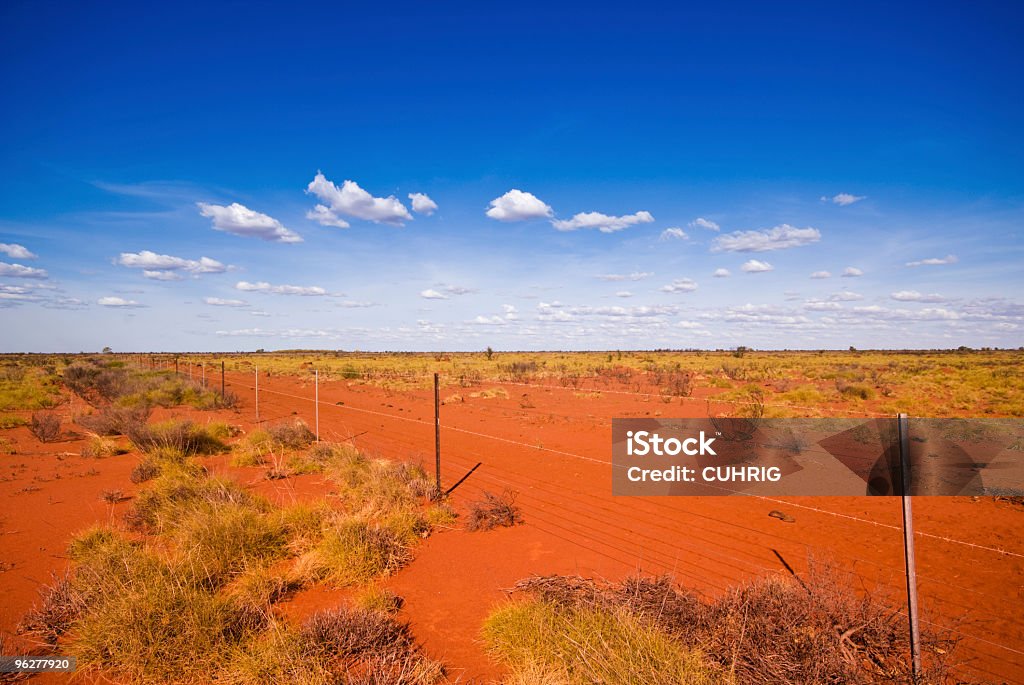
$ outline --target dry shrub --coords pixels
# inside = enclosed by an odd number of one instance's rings
[[[86,458],[99,459],[124,454],[128,451],[109,438],[97,436],[89,440],[83,447],[81,451],[81,455]]]
[[[29,426],[30,433],[42,442],[50,442],[58,439],[61,434],[61,422],[59,416],[52,412],[33,412]]]
[[[852,576],[826,565],[814,564],[802,581],[786,576],[767,576],[731,590],[715,600],[705,601],[676,586],[668,576],[656,578],[632,577],[618,584],[601,583],[576,576],[535,576],[516,583],[515,591],[527,592],[543,602],[557,606],[607,610],[624,609],[691,649],[700,651],[721,670],[734,674],[736,682],[755,684],[899,683],[910,682],[909,649],[905,617],[879,593],[856,594]],[[926,631],[922,639],[927,668],[921,683],[942,682],[949,669],[950,654],[956,645],[949,635]]]
[[[515,505],[515,494],[507,489],[500,496],[487,491],[483,492],[483,499],[470,503],[466,523],[466,529],[470,531],[484,531],[493,529],[497,527],[510,527],[523,522],[520,508]]]
[[[75,422],[92,432],[100,436],[107,436],[128,435],[131,431],[136,431],[145,425],[152,410],[147,406],[124,407],[112,405],[95,414],[87,414],[76,417]]]
[[[291,449],[302,449],[309,446],[315,439],[315,435],[302,420],[297,420],[293,422],[287,422],[269,426],[265,429],[272,439],[284,447]]]
[[[142,425],[131,428],[127,434],[132,443],[143,452],[152,452],[156,450],[172,450],[187,456],[205,454],[213,454],[224,451],[226,446],[212,431],[187,420],[181,421],[170,421],[152,425]]]
[[[139,484],[153,479],[160,475],[160,466],[153,459],[145,458],[134,467],[130,475],[130,481],[135,484]]]
[[[29,611],[18,625],[18,632],[33,634],[49,645],[56,645],[58,638],[64,634],[81,614],[86,607],[85,595],[72,584],[72,577],[69,573],[62,576],[52,575],[52,583],[40,590],[41,602]]]
[[[334,609],[319,612],[306,621],[300,631],[301,640],[305,651],[310,654],[329,654],[341,657],[351,657],[369,654],[378,657],[401,655],[409,652],[414,643],[407,624],[400,623],[384,612],[342,606]]]

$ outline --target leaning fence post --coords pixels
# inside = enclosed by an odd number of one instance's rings
[[[903,526],[908,604],[908,618],[909,624],[913,682],[917,683],[921,672],[920,631],[918,616],[918,599],[912,511],[910,488],[910,480],[909,427],[907,414],[901,412],[898,416],[898,428]]]
[[[435,420],[435,464],[436,486],[436,492],[440,497],[441,491],[441,454],[440,439],[439,402],[439,374],[434,372],[434,398]]]

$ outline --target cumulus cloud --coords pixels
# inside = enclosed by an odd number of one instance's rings
[[[633,293],[629,291],[619,291],[615,293],[615,296],[621,298],[628,298],[633,297]]]
[[[482,315],[474,318],[471,323],[478,325],[491,325],[502,326],[507,324],[506,320],[500,316],[482,316]]]
[[[816,271],[810,274],[810,279],[828,279],[833,275],[828,271],[822,270],[820,271]]]
[[[552,224],[558,231],[571,231],[581,229],[595,229],[604,233],[612,233],[640,223],[650,223],[654,221],[653,215],[649,212],[642,210],[630,215],[611,216],[598,212],[590,212],[578,213],[568,220],[553,220]]]
[[[702,217],[699,217],[692,221],[687,225],[691,228],[698,228],[716,231],[720,231],[720,226],[715,222]]]
[[[487,216],[493,219],[507,222],[549,218],[553,216],[553,211],[551,207],[532,194],[516,189],[511,189],[503,195],[491,201],[489,209],[485,212]]]
[[[839,193],[832,197],[822,196],[821,201],[826,202],[830,201],[835,204],[841,206],[847,206],[860,201],[866,198],[866,196],[858,196],[847,193]]]
[[[911,267],[926,266],[947,265],[957,263],[959,259],[954,255],[951,254],[941,258],[929,258],[916,261],[907,262],[906,266]]]
[[[853,292],[844,290],[833,294],[829,298],[829,300],[838,302],[845,301],[858,301],[864,299],[863,295]]]
[[[326,226],[331,226],[339,228],[349,228],[350,224],[336,215],[331,209],[326,206],[321,204],[316,204],[313,210],[307,211],[306,218]]]
[[[183,280],[183,276],[174,271],[148,270],[143,270],[143,276],[148,279],[162,281],[178,281]]]
[[[441,289],[445,294],[458,296],[476,293],[477,289],[457,285],[441,284],[437,284],[437,287]]]
[[[110,296],[108,297],[102,297],[97,300],[97,304],[107,307],[134,308],[145,306],[136,301],[114,296]]]
[[[213,229],[245,237],[253,237],[272,242],[297,243],[303,240],[300,235],[287,228],[277,220],[265,214],[252,210],[237,202],[224,206],[198,202],[201,215],[211,219]]]
[[[408,195],[413,211],[429,216],[433,214],[438,209],[438,205],[425,193],[410,193]]]
[[[698,284],[694,280],[687,278],[673,280],[672,283],[664,285],[659,289],[663,292],[676,293],[682,293],[693,292],[698,288]]]
[[[757,273],[766,272],[774,270],[774,267],[769,263],[754,259],[750,259],[741,266],[741,270],[747,273]]]
[[[629,274],[603,274],[596,277],[602,280],[611,282],[634,281],[639,281],[647,278],[653,275],[653,272],[633,272]]]
[[[502,305],[504,313],[506,319],[511,321],[518,320],[518,309],[514,305],[508,304]]]
[[[783,224],[773,228],[759,231],[740,231],[720,236],[712,242],[712,251],[717,252],[723,251],[732,252],[756,252],[771,251],[802,246],[818,242],[821,236],[820,230],[810,227],[800,229],[787,224]]]
[[[45,270],[26,266],[16,263],[10,263],[0,262],[0,276],[39,279],[45,279],[49,277]]]
[[[345,180],[340,188],[318,171],[313,180],[308,184],[306,192],[315,196],[322,201],[306,217],[323,224],[344,227],[349,226],[340,216],[346,216],[373,222],[399,226],[414,218],[402,202],[392,195],[385,198],[374,197],[352,180]]]
[[[5,254],[12,259],[36,259],[38,255],[36,255],[20,244],[14,244],[0,243],[0,252]]]
[[[253,283],[245,281],[240,281],[234,286],[237,290],[249,292],[257,292],[271,294],[293,295],[306,296],[323,296],[328,294],[324,288],[317,286],[273,285],[267,282],[259,282]]]
[[[238,307],[244,307],[248,306],[248,303],[242,300],[234,299],[226,299],[215,297],[205,297],[204,302],[208,305],[215,306]]]
[[[674,227],[666,228],[660,235],[660,240],[664,241],[667,240],[685,240],[689,237],[682,228]]]
[[[845,277],[849,278],[856,277],[861,277],[864,273],[860,268],[852,267],[847,267],[842,271],[841,277]]]
[[[891,293],[890,298],[897,301],[908,302],[937,303],[945,302],[946,298],[941,295],[936,293],[928,294],[924,294],[915,290],[902,290]]]
[[[116,261],[119,265],[130,268],[143,268],[143,274],[147,279],[166,281],[181,280],[180,272],[184,272],[194,275],[226,272],[230,268],[216,260],[203,256],[198,261],[144,250],[137,253],[121,253]]]
[[[718,268],[712,273],[713,277],[718,278],[724,278],[728,277],[732,274],[728,269],[724,268]]]
[[[420,296],[425,299],[448,299],[449,296],[437,290],[433,289],[427,289],[420,292]]]

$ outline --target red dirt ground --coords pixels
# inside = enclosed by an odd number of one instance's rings
[[[443,484],[448,488],[478,463],[482,465],[452,494],[458,507],[485,492],[514,491],[525,516],[524,526],[487,532],[441,531],[422,543],[412,564],[386,582],[405,599],[404,615],[430,655],[447,663],[453,676],[487,683],[503,673],[486,655],[479,640],[480,624],[516,581],[533,573],[570,573],[616,579],[632,573],[672,573],[680,583],[709,596],[764,573],[803,573],[812,559],[829,560],[856,573],[864,591],[888,594],[896,606],[905,595],[900,505],[896,498],[787,498],[783,501],[744,497],[615,498],[611,496],[611,416],[704,417],[705,403],[675,400],[669,405],[656,396],[588,392],[490,383],[475,388],[443,388],[442,399],[458,393],[466,400],[442,406]],[[1024,548],[1021,507],[987,498],[914,498],[918,571],[923,619],[959,632],[964,676],[983,682],[1024,682]],[[78,456],[82,441],[40,445],[23,427],[1,433],[16,442],[18,454],[0,456],[0,590],[4,595],[0,629],[7,636],[36,599],[38,588],[64,567],[64,548],[73,533],[92,523],[118,519],[128,502],[110,506],[99,499],[105,489],[136,490],[127,478],[137,454],[92,461]],[[320,429],[323,440],[351,439],[364,451],[395,459],[418,460],[433,469],[433,391],[395,392],[352,380],[320,383]],[[315,425],[312,378],[260,376],[260,419],[272,422],[298,416]],[[284,503],[325,493],[331,486],[316,475],[266,482],[260,469],[228,469],[225,458],[216,458],[208,466],[234,472],[242,482]],[[251,429],[255,418],[251,375],[229,374],[229,387],[243,399],[240,412],[190,412],[198,420],[217,418]],[[296,619],[337,602],[347,593],[314,588],[284,602],[281,609]],[[472,393],[503,386],[510,397],[472,398]],[[775,508],[797,519],[789,524],[767,516]],[[714,411],[728,411],[728,404],[713,405]],[[68,415],[82,408],[62,407]]]

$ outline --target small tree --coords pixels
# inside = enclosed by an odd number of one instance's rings
[[[494,352],[494,350],[489,346],[485,349],[485,353],[487,360],[491,360],[493,356]]]
[[[102,354],[111,354],[113,351],[111,347],[107,346],[105,346],[102,350]]]

